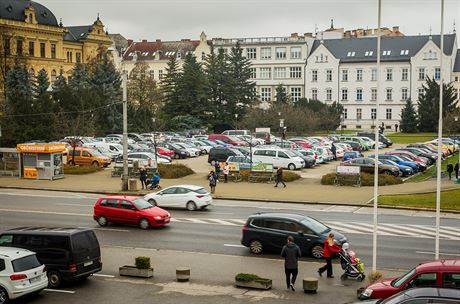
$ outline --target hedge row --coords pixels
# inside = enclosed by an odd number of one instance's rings
[[[168,179],[174,179],[184,177],[195,173],[192,169],[187,166],[183,164],[158,164],[158,170],[161,177],[161,178]]]
[[[402,184],[403,182],[401,178],[390,175],[384,174],[379,174],[379,186],[384,186],[391,185]],[[374,186],[374,175],[367,173],[361,173],[361,186]],[[336,173],[331,173],[323,176],[321,180],[321,184],[326,185],[334,185],[334,181],[336,177]],[[341,177],[341,185],[349,186],[356,185],[356,178],[354,177],[346,178],[348,177]]]

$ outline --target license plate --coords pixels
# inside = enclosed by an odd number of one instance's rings
[[[30,283],[34,283],[35,282],[40,281],[41,277],[42,276],[40,276],[33,278],[29,279]]]
[[[86,262],[82,265],[85,267],[89,266],[93,264],[93,261],[88,261],[90,262]]]

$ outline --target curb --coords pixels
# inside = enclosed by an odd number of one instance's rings
[[[259,199],[253,198],[240,198],[236,197],[214,196],[213,199],[236,201],[264,202],[265,203],[286,203],[304,205],[317,205],[340,206],[345,206],[367,208],[372,208],[369,205],[373,198],[363,204],[344,203],[330,202],[308,201],[282,200]],[[116,192],[102,191],[77,190],[45,188],[28,187],[6,186],[0,186],[0,189],[34,190],[57,192],[82,193],[92,194],[119,195],[123,195],[144,196],[145,194],[140,192],[120,191]],[[436,212],[433,209],[417,207],[395,206],[379,205],[378,207],[383,209],[404,210],[421,211]],[[442,213],[460,214],[460,210],[451,210],[441,209]],[[405,194],[400,194],[403,195],[420,194],[418,193]],[[449,189],[446,191],[453,190],[457,190],[455,189]],[[397,194],[387,194],[390,195],[399,195]]]

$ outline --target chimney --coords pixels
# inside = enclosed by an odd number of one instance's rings
[[[399,32],[399,26],[393,26],[392,28],[393,32]]]
[[[157,44],[158,43],[161,43],[161,39],[156,39]]]
[[[297,38],[298,37],[298,33],[291,33],[291,38]]]
[[[306,33],[304,33],[304,37],[307,38],[313,38],[313,34],[310,32]]]
[[[351,37],[351,32],[352,31],[349,30],[345,31],[344,36],[344,37],[349,38]]]
[[[365,32],[366,37],[367,36],[371,36],[373,32],[373,30],[371,29],[366,29]]]
[[[128,39],[128,47],[132,45],[133,44],[133,40],[132,39]]]
[[[142,43],[147,43],[147,41],[148,40],[144,39],[143,38]]]

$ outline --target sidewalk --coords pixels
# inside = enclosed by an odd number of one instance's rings
[[[246,199],[287,202],[325,203],[363,206],[373,198],[373,187],[341,187],[321,185],[319,180],[303,178],[287,184],[286,188],[280,187],[276,188],[270,183],[252,183],[242,182],[238,183],[230,182],[226,184],[221,182],[217,186],[215,198],[226,199]],[[52,181],[18,179],[17,177],[0,177],[0,187],[13,188],[70,191],[74,192],[121,193],[121,179],[117,177],[111,177],[111,168],[99,172],[86,175],[68,175],[63,179]],[[416,183],[410,183],[391,186],[379,187],[380,194],[397,194],[436,191],[436,184],[431,181]],[[204,173],[198,173],[183,178],[170,180],[162,179],[161,184],[163,188],[179,184],[189,184],[200,185],[208,189],[207,181]],[[446,180],[442,184],[443,189],[451,189],[460,188],[460,186]],[[138,191],[132,193],[143,194],[147,191]],[[141,184],[138,180],[138,189]]]
[[[180,293],[192,296],[228,296],[238,298],[245,298],[249,301],[260,300],[276,300],[272,303],[284,301],[295,303],[304,302],[307,298],[311,303],[326,304],[350,302],[356,300],[356,291],[359,287],[364,286],[367,282],[359,282],[352,280],[340,281],[342,270],[338,263],[334,265],[335,279],[328,279],[324,277],[319,277],[316,271],[323,263],[322,261],[314,262],[299,262],[299,273],[296,285],[296,292],[286,291],[284,272],[284,261],[280,259],[271,259],[259,257],[248,257],[217,254],[198,253],[164,250],[154,250],[105,246],[102,250],[103,261],[104,265],[102,274],[115,275],[112,281],[134,283],[140,280],[118,276],[118,266],[133,265],[135,256],[149,256],[154,270],[154,277],[143,281],[147,284],[154,284],[164,289],[159,293]],[[233,287],[235,274],[240,272],[257,274],[262,277],[273,279],[273,289],[268,291],[250,291]],[[319,289],[317,294],[307,295],[302,292],[302,281],[303,277],[318,277],[319,281]],[[191,267],[191,281],[187,283],[175,283],[175,268],[181,266]],[[384,276],[400,276],[403,272],[398,271],[384,272]]]

